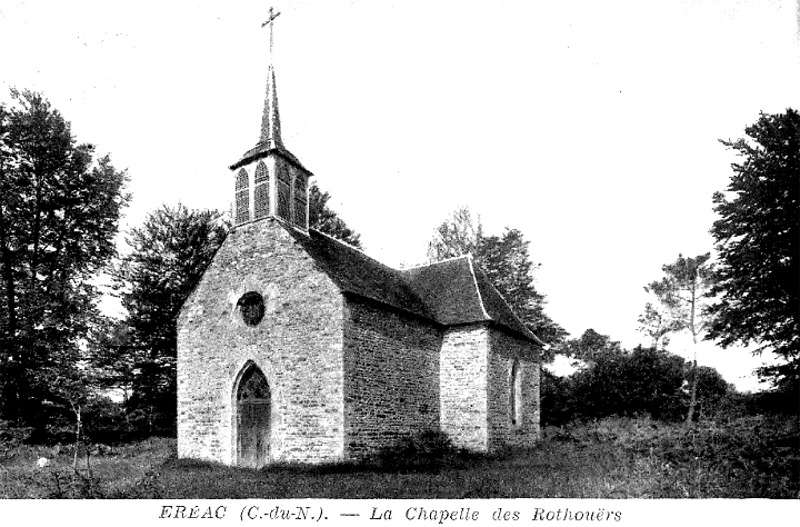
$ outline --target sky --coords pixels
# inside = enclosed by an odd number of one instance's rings
[[[538,2],[275,0],[274,56],[284,143],[316,177],[317,184],[332,195],[331,205],[360,236],[367,253],[394,267],[422,263],[434,228],[460,205],[479,215],[488,234],[501,234],[505,228],[519,228],[530,243],[537,289],[548,297],[546,312],[575,338],[590,327],[630,347],[647,342],[636,325],[648,297],[642,286],[661,277],[661,266],[679,257],[713,252],[711,195],[726,188],[735,158],[718,140],[739,138],[760,114],[800,107],[800,44],[797,5],[791,0],[593,1]],[[160,204],[228,210],[232,196],[230,165],[258,141],[268,59],[267,2],[147,1],[121,3],[81,0],[66,2],[1,0],[0,5],[0,101],[9,101],[9,87],[41,91],[71,124],[79,141],[92,143],[129,174],[133,199],[122,228],[138,226]],[[698,363],[715,367],[742,391],[760,388],[751,371],[764,361],[743,349],[722,350],[704,342]],[[669,351],[690,358],[689,338],[674,338]]]

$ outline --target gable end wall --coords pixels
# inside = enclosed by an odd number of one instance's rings
[[[178,455],[232,464],[236,461],[235,379],[245,364],[251,360],[263,371],[269,383],[272,401],[271,461],[325,462],[341,460],[343,455],[342,332],[343,299],[338,289],[288,233],[273,219],[242,225],[231,232],[182,310],[178,322]],[[266,314],[255,328],[245,325],[236,306],[238,299],[247,291],[258,291],[264,298]]]

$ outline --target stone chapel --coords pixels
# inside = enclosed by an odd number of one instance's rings
[[[457,446],[478,451],[532,445],[539,437],[539,385],[542,342],[522,323],[469,255],[409,269],[393,269],[359,250],[309,227],[308,187],[312,174],[282,143],[274,69],[270,57],[260,137],[257,144],[231,165],[234,226],[178,316],[178,456],[256,468],[275,462],[324,463],[357,460],[406,437],[431,429],[447,434]]]

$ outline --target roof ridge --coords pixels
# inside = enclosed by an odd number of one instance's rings
[[[459,259],[467,258],[471,258],[472,256],[471,252],[469,252],[464,254],[456,256],[450,257],[432,262],[404,268],[397,270],[405,271],[413,269],[417,269],[430,266],[448,262]]]
[[[312,231],[325,237],[333,241],[350,249],[359,253],[365,257],[377,263],[382,266],[395,271],[399,270],[371,256],[364,251],[352,245],[322,231],[313,227],[309,227],[309,233]]]
[[[527,331],[534,337],[535,341],[542,346],[548,347],[550,346],[540,339],[519,317],[514,309],[510,305],[502,293],[497,289],[489,278],[479,266],[478,270],[483,273],[489,285],[505,305],[508,309],[508,311],[515,320]],[[478,294],[482,304],[483,302],[483,298],[478,287]],[[469,265],[475,277],[473,265]],[[476,281],[476,288],[477,286],[477,279]]]
[[[480,306],[485,318],[489,320],[494,320],[489,315],[486,309],[480,289],[477,282],[472,255],[469,253],[465,256],[467,256],[468,265],[473,281],[474,286],[476,291],[479,303]]]

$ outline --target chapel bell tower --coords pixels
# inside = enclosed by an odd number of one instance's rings
[[[260,137],[258,143],[244,154],[241,159],[229,167],[233,173],[234,192],[233,219],[235,227],[251,222],[271,217],[276,218],[304,231],[308,230],[309,213],[308,194],[309,179],[314,175],[302,166],[298,159],[284,147],[281,137],[281,133],[276,84],[272,58],[273,27],[275,18],[281,14],[270,9],[270,18],[261,25],[270,27],[269,62],[266,87],[266,95],[262,119]]]

